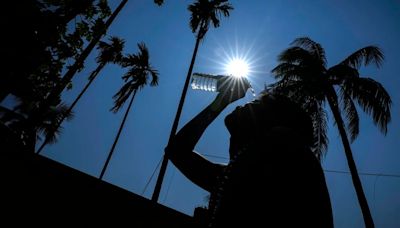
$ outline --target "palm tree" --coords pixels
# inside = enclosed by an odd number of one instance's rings
[[[308,37],[295,39],[291,47],[281,53],[278,58],[280,64],[271,71],[278,81],[270,87],[276,90],[286,94],[302,103],[304,107],[310,112],[315,124],[316,138],[321,140],[316,152],[320,158],[327,145],[326,132],[326,115],[323,109],[326,101],[332,112],[340,134],[352,179],[363,215],[366,227],[374,227],[373,221],[352,154],[348,134],[351,141],[355,140],[359,132],[359,119],[355,102],[371,117],[382,133],[387,134],[387,126],[391,118],[390,110],[391,104],[391,97],[380,83],[370,78],[360,77],[358,69],[363,65],[373,64],[379,68],[383,62],[384,56],[381,50],[375,46],[368,46],[358,50],[333,67],[328,68],[324,50],[320,45]]]
[[[88,78],[89,80],[85,86],[73,102],[67,111],[71,112],[80,99],[87,90],[98,75],[101,70],[109,63],[119,63],[122,58],[122,53],[124,46],[124,40],[120,38],[113,36],[109,38],[110,43],[105,42],[101,40],[98,45],[98,49],[100,50],[99,54],[96,59],[98,65],[95,70],[92,71]],[[39,154],[47,144],[49,142],[46,136],[45,140],[42,144],[36,153]],[[57,123],[54,123],[54,128],[57,129],[61,125],[65,118],[61,118]]]
[[[95,32],[91,41],[83,51],[73,64],[72,66],[68,67],[67,71],[64,75],[61,80],[48,95],[43,101],[39,103],[38,107],[31,113],[28,122],[36,122],[41,114],[40,113],[47,109],[51,105],[54,103],[54,99],[60,96],[63,91],[69,84],[75,75],[83,65],[84,62],[96,45],[107,31],[109,27],[128,1],[129,0],[121,0],[120,4],[119,4],[115,10],[107,20],[104,24],[104,26],[100,26],[99,29],[100,31]]]
[[[129,67],[128,72],[121,78],[126,82],[121,88],[114,96],[114,105],[111,109],[114,113],[118,112],[123,106],[130,96],[131,98],[128,107],[126,110],[115,139],[109,153],[100,175],[99,178],[102,179],[108,166],[110,160],[113,154],[115,148],[125,124],[127,117],[129,113],[135,96],[138,90],[142,89],[148,82],[149,76],[151,76],[150,86],[154,86],[158,85],[158,72],[151,65],[149,61],[149,51],[144,43],[138,44],[139,52],[138,54],[132,54],[127,56],[123,58],[121,63],[123,67]]]
[[[5,107],[0,106],[0,121],[1,129],[5,131],[1,132],[6,136],[6,141],[9,141],[12,146],[21,147],[20,149],[26,150],[30,152],[34,152],[37,139],[40,139],[40,135],[44,135],[49,143],[54,143],[59,135],[61,129],[57,127],[56,129],[53,124],[61,119],[69,119],[73,117],[72,113],[65,104],[62,103],[56,106],[51,106],[44,112],[42,112],[41,121],[33,126],[27,123],[27,116],[35,106],[35,102],[29,102],[24,100],[12,110]]]
[[[211,24],[216,28],[220,26],[220,18],[223,16],[228,17],[230,13],[230,10],[234,10],[232,6],[227,0],[197,0],[196,2],[188,6],[188,10],[191,12],[190,25],[192,32],[196,34],[196,41],[195,46],[186,79],[177,111],[172,128],[170,134],[168,144],[169,144],[176,133],[180,117],[185,99],[190,79],[197,54],[198,49],[200,42],[204,37],[209,29]],[[164,156],[163,160],[152,197],[152,201],[158,201],[159,196],[168,161],[167,157]]]

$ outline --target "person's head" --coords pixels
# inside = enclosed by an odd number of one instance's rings
[[[298,136],[298,139],[307,146],[312,146],[313,140],[313,126],[310,118],[304,110],[300,106],[284,96],[280,95],[262,94],[259,98],[243,106],[239,106],[225,118],[225,123],[231,135],[231,146],[240,147],[242,144],[261,143],[266,140],[267,135],[271,130],[279,128],[284,128],[288,129]],[[233,154],[235,151],[231,151]]]

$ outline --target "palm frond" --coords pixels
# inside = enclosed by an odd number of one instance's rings
[[[278,82],[273,84],[280,90],[282,90],[291,97],[305,97],[309,98],[313,97],[316,100],[321,101],[325,101],[325,87],[323,84],[323,80],[312,80],[312,77],[308,78],[300,77],[294,76],[296,77],[284,77]]]
[[[52,144],[53,144],[57,141],[58,137],[61,133],[62,129],[62,126],[60,126],[56,128],[50,126],[50,125],[48,126],[42,126],[38,129],[38,133],[37,138],[38,140],[42,140],[42,136],[41,138],[40,135],[44,135],[47,141],[47,143]]]
[[[201,22],[201,12],[200,10],[201,6],[200,2],[196,2],[192,4],[191,3],[188,7],[189,12],[190,10],[191,16],[189,22],[190,23],[190,27],[193,33],[195,33],[198,29]]]
[[[283,79],[281,80],[276,82],[269,85],[268,89],[275,92],[273,93],[275,93],[287,96],[287,97],[291,98],[296,95],[298,91],[301,90],[302,86],[303,86],[303,82],[295,80],[289,80],[291,79],[285,80],[287,79]]]
[[[301,70],[299,65],[287,62],[283,62],[271,70],[271,72],[273,75],[275,79],[289,78],[298,79],[298,77],[301,73]]]
[[[312,54],[308,51],[300,47],[292,47],[283,51],[278,57],[278,61],[281,62],[293,63],[297,64],[311,62],[313,58],[312,59]]]
[[[376,46],[368,46],[363,48],[362,48],[353,53],[340,63],[341,64],[347,65],[357,69],[359,69],[363,63],[366,66],[372,63],[376,65],[379,68],[382,64],[384,59],[384,55],[380,48]]]
[[[143,71],[142,69],[141,69],[136,65],[132,66],[131,66],[127,72],[122,76],[122,79],[126,82],[131,80],[132,78],[135,81],[137,81],[140,76],[142,75]]]
[[[327,134],[327,128],[328,130],[327,124],[328,120],[327,115],[321,102],[317,102],[311,99],[310,98],[309,102],[304,103],[303,107],[310,116],[313,124],[314,136],[314,144],[313,151],[317,158],[321,161],[324,156],[326,153],[328,148],[329,140]]]
[[[325,66],[326,66],[327,62],[325,54],[325,51],[320,44],[314,41],[308,37],[299,37],[301,38],[296,38],[291,44],[291,45],[295,45],[299,47],[303,48],[311,53],[313,53],[314,57],[315,55],[320,62],[321,60],[322,65]]]
[[[338,64],[328,69],[327,74],[331,83],[331,84],[335,84],[335,85],[343,83],[343,81],[354,77],[358,78],[359,77],[359,73],[358,70],[350,66],[342,64]]]
[[[140,64],[144,66],[148,65],[149,57],[149,52],[147,47],[144,42],[140,42],[142,43],[137,44],[139,49],[138,58],[138,60],[142,63]]]
[[[230,15],[230,10],[233,10],[234,8],[232,4],[230,4],[228,0],[213,0],[215,7],[216,5],[217,12],[218,12],[224,16],[226,17]]]
[[[120,65],[125,68],[125,67],[129,67],[135,65],[137,62],[138,56],[135,54],[128,54],[124,56],[123,56],[120,62]]]
[[[375,124],[376,124],[383,134],[387,134],[387,126],[391,119],[391,113],[390,111],[392,102],[390,97],[388,93],[382,85],[378,82],[370,78],[352,78],[344,82],[342,86],[343,90],[348,94],[355,100],[356,100],[366,113],[371,115]]]
[[[149,71],[152,77],[152,79],[150,83],[151,86],[157,86],[158,84],[158,77],[159,79],[158,75],[158,71],[153,69],[150,69]]]
[[[234,9],[232,5],[226,0],[213,0],[212,3],[214,9],[212,15],[212,21],[215,28],[219,27],[220,23],[219,21],[222,16],[227,17],[231,16],[230,15],[230,10],[232,10]]]
[[[148,82],[149,74],[152,78],[150,85],[154,86],[158,85],[158,74],[157,70],[153,69],[149,61],[149,53],[148,49],[143,42],[137,44],[139,50],[137,54],[130,54],[122,58],[121,64],[124,68],[129,67],[128,71],[121,77],[125,83],[120,89],[113,97],[114,101],[114,105],[111,109],[114,113],[119,111],[133,92],[142,89]]]
[[[74,113],[70,108],[69,106],[63,103],[59,104],[61,105],[58,105],[56,110],[57,114],[57,121],[59,121],[63,118],[65,118],[65,120],[69,121],[74,117]]]
[[[190,27],[193,33],[199,31],[198,35],[201,39],[208,30],[211,22],[215,28],[220,27],[220,20],[222,16],[226,17],[230,15],[230,10],[234,10],[232,6],[227,0],[198,0],[194,3],[189,5],[188,8],[191,14],[190,21]]]
[[[103,41],[99,41],[97,48],[97,49],[101,50],[106,49],[110,46],[109,45],[107,42]]]
[[[122,50],[123,46],[124,48],[125,40],[119,37],[115,36],[111,36],[109,39],[110,43],[111,41],[111,47],[112,45],[115,49],[119,50]]]
[[[54,143],[56,142],[58,137],[61,132],[62,128],[58,123],[64,118],[67,120],[69,120],[73,118],[73,113],[70,111],[68,106],[62,103],[55,107],[53,106],[45,113],[43,117],[42,116],[43,121],[37,128],[38,132],[44,135],[50,144]]]
[[[122,54],[125,44],[125,40],[121,38],[112,36],[110,40],[112,48],[111,53],[112,51],[111,56],[110,62],[117,63],[118,63],[121,61],[123,54]]]
[[[347,131],[350,135],[351,142],[353,142],[357,137],[359,133],[359,118],[357,110],[354,103],[349,94],[347,94],[343,87],[340,87],[340,99],[341,109],[344,110],[345,115],[345,119],[347,130]]]
[[[132,80],[123,85],[119,91],[113,96],[114,101],[114,105],[110,110],[115,113],[117,112],[122,108],[126,101],[129,97],[136,87],[134,86],[135,82]]]
[[[122,52],[124,48],[125,41],[124,40],[120,38],[115,36],[111,36],[108,40],[109,40],[109,43],[102,41],[100,41],[97,48],[99,49],[99,53],[97,57],[96,58],[96,62],[100,64],[106,64],[111,62],[116,63],[120,61],[121,61],[122,56]]]
[[[212,12],[210,12],[210,14],[209,19],[215,28],[219,27],[220,26],[220,22],[218,14],[218,12],[214,11]],[[209,22],[204,25],[207,26],[207,31],[210,23]]]

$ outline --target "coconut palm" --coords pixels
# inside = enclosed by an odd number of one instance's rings
[[[99,55],[97,56],[96,61],[98,65],[95,70],[92,71],[88,78],[89,80],[85,86],[73,102],[69,108],[67,112],[71,112],[80,99],[85,93],[92,83],[96,78],[102,69],[109,63],[119,63],[122,58],[122,53],[124,46],[124,40],[117,37],[113,36],[109,38],[109,43],[102,41],[99,42],[98,47],[99,51]],[[49,142],[46,136],[46,138],[36,153],[39,154],[47,144]],[[57,123],[54,123],[54,128],[57,129],[61,125],[65,118],[61,118]]]
[[[126,110],[115,139],[109,153],[105,163],[102,170],[99,178],[102,179],[104,175],[119,139],[121,133],[124,127],[126,120],[131,108],[133,101],[138,90],[141,90],[144,86],[148,84],[149,78],[151,76],[150,86],[154,86],[158,85],[158,72],[151,65],[149,61],[149,51],[144,43],[138,44],[139,52],[138,54],[131,54],[123,58],[121,63],[123,67],[128,67],[129,69],[127,73],[122,77],[125,83],[117,93],[113,97],[114,101],[114,105],[111,109],[114,113],[118,112],[124,105],[126,101],[130,98],[129,104]]]
[[[391,104],[391,97],[380,83],[370,78],[360,77],[359,68],[363,65],[373,64],[379,68],[383,62],[384,56],[381,50],[375,46],[368,46],[360,49],[350,55],[338,64],[328,68],[324,49],[320,45],[309,38],[303,37],[294,40],[291,47],[281,53],[278,58],[279,65],[272,70],[273,74],[279,81],[271,86],[278,91],[286,94],[300,102],[310,112],[314,122],[317,139],[320,139],[316,152],[319,158],[327,145],[326,132],[326,116],[323,105],[328,104],[331,110],[340,134],[352,179],[363,215],[366,227],[375,227],[362,187],[349,142],[355,140],[359,132],[359,118],[355,102],[371,117],[382,133],[387,134],[387,126],[391,118],[390,110]]]
[[[193,68],[197,54],[199,46],[201,40],[203,40],[211,24],[216,28],[220,26],[220,20],[222,16],[228,17],[230,13],[230,10],[234,10],[232,6],[227,0],[198,0],[192,4],[187,7],[191,14],[190,25],[192,32],[196,34],[196,42],[191,61],[182,93],[173,125],[170,134],[168,144],[176,133],[180,117],[182,110],[188,87]],[[168,159],[164,157],[160,170],[160,171],[153,194],[152,199],[153,201],[157,201],[159,196],[163,179],[168,163]]]
[[[7,137],[5,141],[14,141],[10,145],[16,146],[29,152],[34,152],[35,148],[36,142],[40,138],[40,134],[46,137],[48,143],[53,143],[56,141],[61,129],[60,127],[55,128],[53,123],[60,121],[61,118],[66,119],[72,118],[72,113],[65,104],[61,103],[55,106],[51,106],[40,116],[41,122],[37,122],[35,125],[27,124],[27,118],[29,114],[35,106],[35,102],[29,102],[23,101],[12,110],[5,107],[0,106],[0,123],[2,130],[7,130],[3,132]]]

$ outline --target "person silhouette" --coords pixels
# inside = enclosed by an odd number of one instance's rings
[[[266,93],[253,101],[237,108],[225,117],[225,124],[230,134],[230,141],[229,152],[230,160],[228,164],[218,164],[212,162],[193,150],[206,129],[229,104],[244,97],[249,85],[246,80],[232,79],[235,86],[226,86],[219,92],[214,101],[183,127],[176,135],[165,150],[167,156],[180,171],[192,182],[211,193],[208,208],[208,219],[207,224],[211,227],[333,227],[333,222],[331,204],[322,168],[318,160],[311,150],[314,141],[312,123],[310,118],[298,105],[282,95]]]

